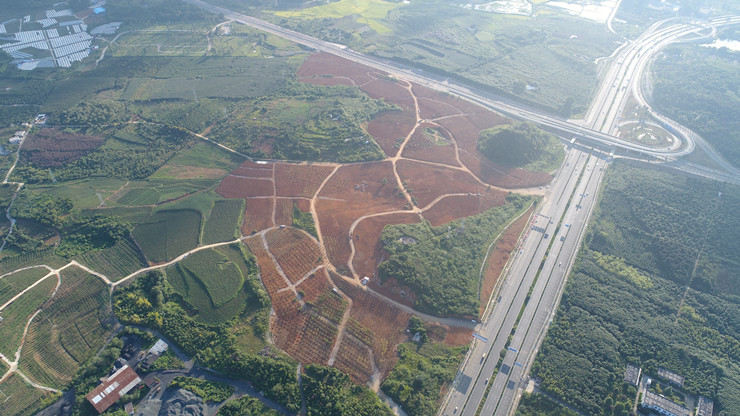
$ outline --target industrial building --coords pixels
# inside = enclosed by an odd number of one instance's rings
[[[99,414],[104,412],[137,385],[142,381],[136,372],[127,365],[124,365],[118,370],[106,379],[103,380],[101,384],[85,396],[86,398],[96,410]]]
[[[648,408],[661,415],[666,416],[690,416],[691,414],[689,409],[662,396],[647,390],[643,395],[641,404],[643,408]]]

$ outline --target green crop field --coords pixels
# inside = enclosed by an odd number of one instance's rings
[[[244,211],[244,205],[245,203],[243,199],[233,199],[229,200],[216,201],[206,222],[203,233],[203,244],[207,244],[233,240],[239,235],[239,230],[240,220]]]
[[[166,268],[167,280],[176,292],[186,301],[196,314],[194,318],[200,322],[213,325],[221,324],[238,315],[243,317],[235,330],[238,345],[254,353],[265,346],[263,335],[267,328],[266,315],[258,312],[271,303],[258,277],[259,271],[251,254],[238,243],[195,253],[176,265]],[[254,330],[258,325],[260,330]]]
[[[245,159],[233,153],[228,152],[210,143],[196,143],[194,146],[179,153],[170,160],[150,177],[152,179],[179,179],[186,175],[189,177],[184,179],[214,179],[222,177],[235,168]]]
[[[118,197],[115,198],[115,202],[122,205],[127,206],[155,205],[170,200],[176,199],[205,189],[212,185],[215,181],[207,179],[177,180],[163,179],[150,179],[145,181],[132,181],[121,190]]]
[[[33,186],[30,190],[34,193],[42,193],[47,195],[52,198],[69,198],[77,209],[89,209],[98,207],[108,197],[125,184],[125,181],[112,178],[102,178],[67,182],[62,185],[48,184]]]
[[[0,352],[7,357],[13,357],[20,344],[23,332],[28,321],[35,311],[40,307],[48,300],[57,284],[55,276],[47,279],[24,294],[2,310],[0,314],[3,318],[2,328],[3,335],[0,339]]]
[[[593,220],[587,232],[584,244],[569,278],[559,308],[532,368],[533,375],[541,380],[540,389],[587,414],[612,415],[611,405],[630,409],[637,397],[637,390],[621,383],[627,363],[642,367],[645,376],[656,377],[658,368],[663,367],[685,378],[683,391],[712,398],[721,415],[740,414],[740,371],[735,363],[740,362],[740,268],[740,243],[736,237],[740,230],[740,220],[736,214],[740,201],[740,187],[688,176],[650,170],[617,163],[609,169]],[[538,405],[536,400],[528,400],[530,408]]]
[[[132,235],[148,260],[152,262],[168,261],[185,252],[197,247],[200,234],[201,213],[191,210],[163,210],[155,213],[134,228]]]
[[[56,396],[46,391],[35,388],[25,382],[21,376],[14,374],[0,384],[0,414],[6,415],[23,416],[29,416],[35,414],[37,410],[41,409],[51,403],[51,398]]]
[[[357,22],[366,24],[379,33],[386,33],[392,30],[381,23],[381,19],[385,19],[391,11],[404,5],[398,2],[391,2],[379,0],[341,0],[333,3],[292,11],[279,11],[275,14],[281,17],[298,17],[304,19],[329,18],[337,19],[346,16],[357,16]]]
[[[62,388],[70,382],[78,369],[104,345],[112,329],[106,322],[110,317],[110,307],[108,287],[101,279],[76,268],[68,268],[61,272],[62,285],[51,300],[42,310],[30,325],[18,367],[30,378],[44,385],[58,388]]]
[[[109,278],[110,280],[115,281],[128,275],[141,268],[146,267],[146,264],[139,250],[131,239],[127,238],[123,238],[113,246],[107,249],[88,252],[76,257],[77,261],[102,274]]]
[[[224,255],[212,249],[200,251],[192,254],[182,260],[180,264],[203,284],[214,306],[220,307],[234,298],[244,283],[244,276],[239,268]]]
[[[48,273],[48,269],[39,267],[25,270],[22,270],[0,277],[0,305],[3,305],[19,293],[37,281]]]
[[[219,307],[214,304],[203,282],[191,272],[178,264],[167,268],[167,280],[177,293],[181,295],[196,312],[194,319],[199,322],[207,324],[216,325],[221,324],[240,314],[244,310],[250,295],[241,288],[230,301],[223,304]]]

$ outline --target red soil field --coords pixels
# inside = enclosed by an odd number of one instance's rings
[[[382,216],[366,218],[358,223],[354,230],[353,235],[354,244],[356,252],[353,261],[353,266],[360,278],[367,276],[372,278],[377,269],[377,266],[385,255],[387,259],[387,253],[382,249],[382,244],[379,240],[384,226],[390,224],[397,224],[416,223],[420,221],[418,214],[414,213],[397,213]]]
[[[387,156],[394,157],[398,152],[399,148],[395,146],[396,142],[400,139],[405,138],[414,126],[416,122],[415,116],[412,111],[405,109],[402,111],[387,111],[380,114],[368,122],[366,130],[375,140]]]
[[[351,79],[343,77],[334,77],[316,76],[311,77],[300,77],[297,79],[301,82],[304,82],[316,85],[328,86],[339,85],[354,85],[354,83]]]
[[[333,365],[350,376],[355,383],[363,385],[369,382],[372,376],[372,367],[369,347],[359,341],[354,337],[345,332],[342,337],[340,347]]]
[[[397,308],[381,298],[346,281],[340,277],[330,273],[335,284],[346,294],[353,299],[353,305],[351,309],[350,316],[372,332],[372,348],[375,360],[383,379],[388,374],[397,360],[396,351],[396,345],[406,339],[405,330],[411,315]]]
[[[283,163],[279,163],[275,165],[275,179],[277,196],[294,197],[302,197],[311,198],[316,192],[323,181],[333,170],[334,166],[310,165],[303,165]]]
[[[436,98],[430,98],[417,96],[417,101],[419,106],[420,118],[426,120],[433,120],[442,117],[447,117],[462,114],[461,110],[449,103],[440,100]],[[414,88],[414,92],[417,93],[420,88]]]
[[[304,295],[303,300],[307,302],[315,302],[321,294],[330,290],[332,286],[328,279],[328,275],[325,269],[321,268],[302,282],[302,283],[295,288],[299,291],[302,291]]]
[[[242,234],[246,235],[274,226],[272,215],[273,207],[273,198],[252,198],[246,200],[246,205],[244,217],[244,221],[242,225]]]
[[[78,159],[88,154],[96,149],[103,144],[104,138],[64,132],[56,129],[44,128],[35,133],[31,134],[25,141],[21,153],[23,159],[40,168],[51,168],[58,167]]]
[[[516,248],[519,237],[522,231],[528,224],[535,207],[531,207],[529,211],[524,214],[506,229],[492,250],[485,267],[480,297],[481,301],[479,316],[483,314],[499,278],[506,264],[512,253]]]
[[[246,161],[230,173],[231,175],[258,178],[264,178],[271,179],[273,174],[273,170],[274,164],[258,164],[253,162]]]
[[[472,338],[472,334],[473,330],[471,328],[461,327],[453,327],[445,326],[446,330],[447,330],[445,338],[442,342],[446,345],[451,346],[461,346],[470,344]]]
[[[399,160],[396,165],[398,170],[399,175],[409,189],[413,190],[413,195],[417,201],[417,206],[421,207],[425,207],[435,200],[434,199],[442,195],[450,193],[480,193],[485,192],[486,187],[477,182],[474,177],[464,171],[435,166],[418,162],[406,160]]]
[[[451,134],[461,150],[463,149],[474,154],[478,154],[477,147],[477,142],[482,129],[472,122],[470,117],[466,115],[463,115],[436,120],[437,123],[447,129],[450,134]],[[491,114],[492,120],[490,124],[487,128],[497,125],[495,116]]]
[[[416,123],[413,98],[408,90],[401,82],[382,78],[385,74],[380,73],[371,68],[325,53],[314,53],[306,60],[298,72],[299,80],[321,85],[352,84],[357,85],[372,98],[384,98],[386,102],[400,106],[403,111],[390,111],[380,114],[368,123],[366,129],[386,154],[391,157],[396,155],[399,150],[393,146],[398,138],[405,138]]]
[[[309,272],[319,265],[320,251],[316,242],[312,239],[303,231],[293,228],[286,228],[284,229],[275,229],[268,231],[265,235],[268,245],[270,251],[280,267],[288,278],[294,284],[305,276]]]
[[[289,320],[278,317],[274,321],[280,335],[275,337],[275,344],[287,353],[305,365],[315,363],[326,365],[330,356],[334,343],[337,337],[337,327],[311,312],[300,312],[305,317],[296,317]]]
[[[447,223],[456,219],[478,214],[492,208],[505,204],[506,192],[492,189],[483,193],[479,196],[475,195],[449,196],[443,198],[423,213],[424,218],[429,221],[432,226],[438,226]]]
[[[254,237],[245,241],[251,252],[255,255],[260,271],[261,278],[266,289],[271,298],[275,299],[275,297],[280,289],[287,287],[286,283],[282,276],[279,274],[267,252],[263,247],[262,242],[260,237]],[[294,299],[295,297],[292,291],[287,291]],[[273,305],[276,311],[279,309],[277,305]]]
[[[322,52],[318,52],[309,56],[299,69],[297,73],[298,77],[309,77],[327,75],[331,75],[350,78],[358,85],[371,81],[372,77],[367,74],[376,71],[369,67],[355,63],[346,59],[337,56]]]
[[[429,123],[422,123],[416,130],[409,140],[404,148],[402,156],[407,158],[419,160],[446,164],[454,166],[460,166],[457,161],[455,148],[448,134],[444,129]],[[445,144],[434,142],[428,138],[423,129],[433,129],[442,137],[448,142]]]
[[[257,179],[241,177],[237,176],[227,175],[222,181],[215,191],[226,198],[246,198],[258,196],[274,196],[274,191],[273,181],[270,179]]]
[[[361,86],[361,89],[367,93],[372,99],[384,99],[386,102],[408,108],[413,110],[414,106],[413,98],[404,81],[400,81],[391,79],[377,78]],[[383,74],[376,73],[375,76],[383,76]]]
[[[277,224],[289,226],[292,225],[293,199],[288,198],[276,198],[275,219],[276,226]]]
[[[375,213],[402,209],[406,202],[404,198],[398,197],[391,162],[384,161],[349,165],[341,167],[321,191],[316,206],[320,227],[330,261],[337,267],[347,264],[350,254],[349,239],[349,228],[354,221],[364,215]],[[382,184],[382,178],[386,178],[386,183]]]

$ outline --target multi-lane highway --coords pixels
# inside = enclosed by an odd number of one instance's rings
[[[345,46],[325,41],[249,16],[234,12],[228,9],[210,4],[202,0],[182,0],[213,13],[222,14],[227,18],[256,28],[317,50],[334,54],[364,65],[386,72],[403,79],[438,90],[449,92],[513,117],[532,121],[570,136],[576,136],[591,143],[620,148],[638,154],[642,154],[648,157],[679,157],[690,152],[685,146],[675,149],[657,149],[623,140],[604,132],[590,128],[582,123],[577,123],[530,108],[514,101],[493,95],[468,86],[463,83],[438,76],[390,61],[357,52]],[[715,24],[731,24],[736,22],[737,16],[720,20]],[[686,23],[682,26],[696,30],[703,26]],[[608,79],[604,81],[611,84],[612,80]]]
[[[444,415],[474,415],[480,406],[484,415],[508,415],[514,410],[521,387],[559,301],[569,269],[576,254],[606,167],[605,161],[591,150],[581,147],[569,148],[565,161],[552,182],[527,235],[508,266],[495,300],[477,329],[479,335],[488,341],[474,341],[464,363],[440,411]],[[333,44],[198,0],[182,0],[199,7],[314,49],[334,54],[419,84],[460,96],[513,117],[531,121],[593,145],[622,150],[650,158],[671,159],[670,164],[679,169],[723,180],[740,181],[740,172],[733,170],[722,172],[683,161],[678,157],[691,153],[695,144],[706,146],[699,136],[689,134],[674,123],[673,128],[682,132],[681,141],[661,150],[615,138],[617,122],[631,93],[641,100],[639,78],[653,55],[667,44],[679,41],[687,35],[698,37],[713,34],[716,26],[740,23],[740,16],[727,16],[700,23],[664,21],[657,23],[638,39],[620,48],[606,75],[590,109],[583,121],[569,121],[520,104],[420,70],[356,52],[342,45]],[[493,376],[500,358],[502,362],[497,373]]]
[[[535,314],[531,307],[541,303],[539,299],[546,288],[561,286],[551,275],[557,273],[557,279],[563,280],[570,258],[561,248],[565,244],[576,246],[579,232],[576,225],[585,223],[588,210],[588,196],[582,199],[579,194],[592,196],[600,174],[593,178],[604,166],[604,160],[599,160],[582,149],[570,148],[565,161],[548,189],[548,197],[543,201],[539,211],[531,223],[525,239],[511,261],[507,275],[497,294],[498,298],[489,314],[477,330],[488,342],[474,341],[465,364],[455,380],[452,390],[443,408],[442,415],[474,415],[485,395],[488,383],[493,383],[488,398],[499,397],[504,390],[512,386],[518,386],[518,379],[512,380],[508,378],[525,364],[514,351],[508,350],[498,375],[494,380],[490,380],[522,308],[529,293],[529,300],[512,339],[511,347],[519,351],[523,334],[542,334],[542,325],[528,332]],[[539,269],[547,252],[550,252],[544,267]],[[552,311],[552,305],[539,310],[541,316],[543,310]],[[553,297],[558,291],[548,291],[547,296]],[[528,293],[536,278],[536,284],[533,291]],[[494,409],[500,400],[495,400],[492,405]],[[567,210],[565,221],[560,222]],[[482,414],[493,414],[492,410]],[[558,264],[553,272],[553,264]],[[586,184],[591,184],[587,191]]]

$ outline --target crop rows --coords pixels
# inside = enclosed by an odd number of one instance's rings
[[[352,318],[375,335],[371,346],[377,365],[383,374],[387,374],[393,366],[397,358],[395,354],[395,347],[401,337],[411,315],[397,308],[379,297],[363,291],[351,283],[347,282],[340,277],[333,275],[332,279],[337,286],[354,301],[350,314],[351,322]]]
[[[21,368],[30,376],[45,385],[61,387],[70,381],[82,362],[86,360],[101,347],[110,331],[100,323],[98,314],[108,308],[108,288],[101,280],[78,269],[67,269],[62,272],[62,286],[54,298],[50,300],[30,325],[20,363]]]
[[[233,240],[237,237],[239,228],[239,222],[245,207],[244,201],[240,199],[232,199],[228,200],[216,201],[206,222],[203,233],[203,244],[208,244]]]
[[[78,256],[76,260],[83,264],[115,281],[130,274],[146,265],[138,249],[130,238],[123,238],[110,248],[102,250],[91,251]]]
[[[352,378],[354,382],[361,385],[367,383],[372,378],[372,366],[370,361],[369,348],[365,345],[357,341],[352,337],[345,333],[342,338],[340,347],[334,364],[337,368],[346,373]]]
[[[2,330],[2,336],[0,336],[0,352],[7,357],[13,357],[19,346],[26,323],[36,310],[42,306],[50,297],[57,283],[56,277],[50,277],[27,292],[22,296],[8,306],[0,313],[3,317]]]
[[[360,322],[353,318],[349,318],[346,327],[346,329],[349,333],[357,338],[368,346],[372,346],[374,342],[375,336],[374,332],[360,323]]]
[[[33,414],[38,407],[43,398],[52,394],[40,389],[37,389],[28,384],[17,374],[13,374],[0,384],[0,414],[5,415],[27,416]]]
[[[205,287],[213,304],[218,307],[233,299],[240,290],[244,282],[244,277],[240,269],[224,255],[212,249],[197,252],[190,255],[181,262],[182,266],[193,274]]]
[[[315,303],[313,308],[314,312],[323,317],[336,324],[340,324],[341,321],[347,306],[347,301],[332,292],[324,292]]]
[[[292,345],[294,347],[292,351],[288,351],[289,354],[305,364],[312,363],[327,363],[337,335],[337,327],[325,321],[315,314],[311,313],[308,317],[304,326],[300,330],[297,342]]]
[[[32,269],[22,270],[0,278],[0,305],[4,304],[25,289],[37,281],[48,273],[47,269],[41,267]]]
[[[329,290],[331,286],[326,276],[325,269],[321,268],[304,280],[300,285],[296,287],[298,291],[303,293],[303,300],[307,302],[315,302],[321,294]]]
[[[276,292],[286,286],[285,280],[279,274],[268,254],[263,248],[261,240],[258,238],[253,238],[246,241],[248,246],[257,259],[258,264],[260,268],[260,273],[263,284],[272,298],[273,298]]]
[[[289,226],[293,224],[293,199],[286,199],[280,198],[276,200],[275,213],[275,222],[276,224]]]
[[[220,305],[216,305],[200,280],[191,272],[180,264],[169,266],[166,271],[167,279],[173,289],[181,295],[193,308],[197,313],[193,318],[197,321],[212,325],[216,325],[221,324],[229,320],[244,310],[249,295],[242,286],[235,292],[233,297],[229,300]]]
[[[330,174],[333,169],[331,166],[309,165],[300,165],[284,163],[275,164],[275,179],[277,196],[290,197],[301,197],[310,198],[314,195],[325,178]]]
[[[154,262],[168,261],[197,246],[200,233],[201,214],[193,210],[174,210],[170,211],[161,211],[152,215],[147,222],[140,224],[134,229],[132,234],[149,261]]]
[[[273,204],[273,198],[261,198],[259,199],[246,199],[246,210],[244,216],[244,221],[242,227],[242,232],[244,235],[248,235],[254,232],[257,232],[274,225],[272,216]]]
[[[319,264],[320,252],[316,243],[304,232],[294,228],[286,228],[267,232],[265,236],[268,243],[268,247],[283,271],[293,284],[302,278]]]

